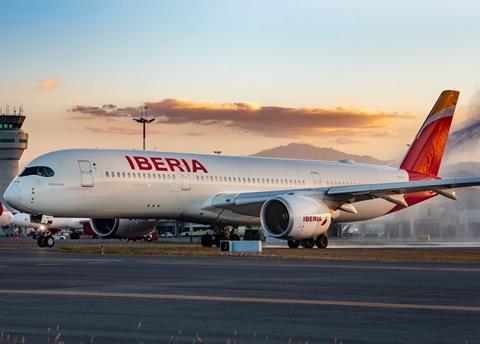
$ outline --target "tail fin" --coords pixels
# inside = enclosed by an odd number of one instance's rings
[[[415,173],[432,176],[437,176],[438,172],[445,148],[448,136],[459,94],[458,91],[447,90],[442,92],[427,118],[417,134],[402,162],[400,168],[405,170],[410,173]]]

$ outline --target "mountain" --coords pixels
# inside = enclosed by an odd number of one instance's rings
[[[390,162],[388,161],[383,161],[367,155],[358,155],[350,154],[331,148],[316,147],[308,144],[292,143],[285,146],[280,146],[269,149],[253,154],[253,156],[264,157],[290,158],[295,159],[318,160],[336,161],[341,160],[352,160],[359,163],[363,163],[384,165]]]

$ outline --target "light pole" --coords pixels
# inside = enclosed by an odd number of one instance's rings
[[[148,120],[147,112],[148,106],[146,105],[144,106],[145,112],[145,117],[143,117],[143,113],[141,108],[141,117],[139,118],[134,118],[133,120],[139,123],[142,123],[143,127],[143,150],[147,149],[146,148],[146,124],[148,123],[152,123],[155,119],[151,118],[153,119]]]

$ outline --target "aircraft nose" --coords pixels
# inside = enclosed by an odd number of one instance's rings
[[[18,182],[17,181],[13,181],[7,188],[3,196],[4,199],[7,204],[14,208],[18,210],[22,210],[21,197],[21,188]]]

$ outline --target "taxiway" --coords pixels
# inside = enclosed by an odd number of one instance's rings
[[[45,342],[48,330],[59,326],[62,338],[67,342],[130,342],[135,341],[168,343],[173,338],[177,344],[201,340],[205,343],[224,343],[228,341],[240,343],[288,343],[291,337],[292,342],[326,343],[341,342],[347,343],[462,342],[468,340],[472,343],[480,341],[480,265],[417,263],[398,263],[261,259],[252,257],[161,257],[76,254],[24,247],[0,249],[0,331],[25,337],[27,342]]]

